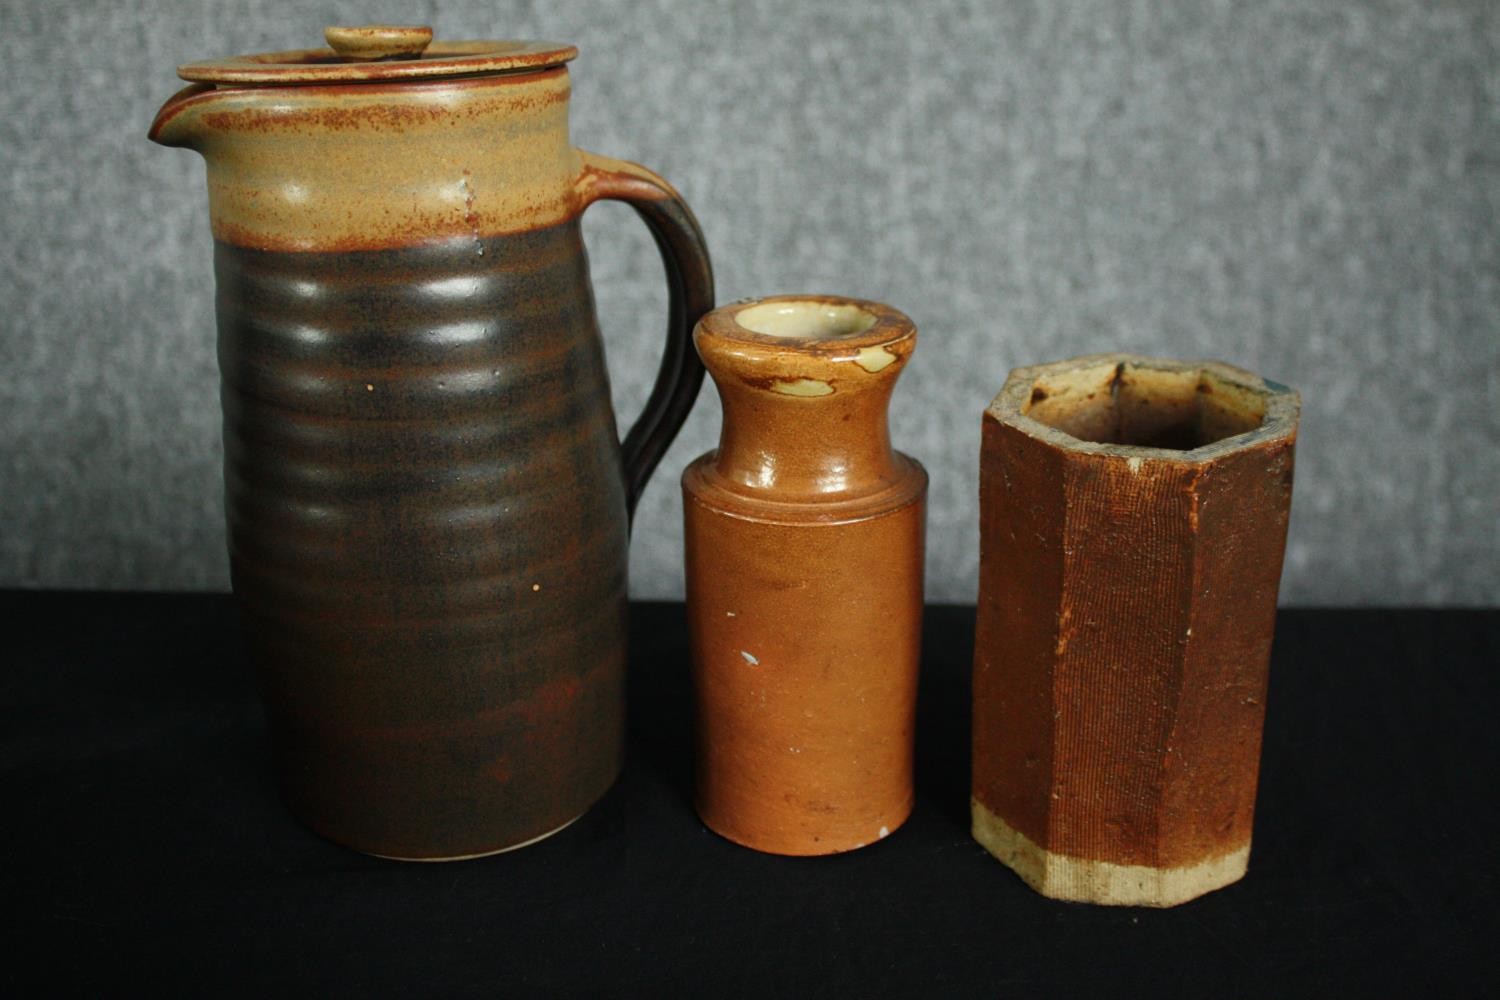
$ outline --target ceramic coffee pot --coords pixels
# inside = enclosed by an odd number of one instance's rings
[[[409,859],[467,858],[521,846],[567,826],[608,789],[622,762],[628,520],[644,483],[692,406],[703,376],[689,333],[713,300],[710,264],[696,221],[675,190],[650,170],[574,149],[568,135],[570,45],[497,41],[432,43],[429,28],[328,29],[329,48],[229,58],[180,67],[190,85],[164,104],[149,133],[157,143],[194,149],[205,157],[214,245],[231,574],[264,701],[284,794],[293,810],[322,835],[370,854]],[[653,231],[672,286],[667,346],[655,390],[623,444],[618,441],[578,220],[599,199],[629,202]]]

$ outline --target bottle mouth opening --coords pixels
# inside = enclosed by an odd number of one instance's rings
[[[762,302],[739,310],[733,318],[740,327],[763,336],[809,340],[833,340],[863,334],[874,326],[878,319],[876,315],[856,305],[808,299],[790,299]]]

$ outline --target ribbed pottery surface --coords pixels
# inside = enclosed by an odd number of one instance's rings
[[[579,814],[605,791],[619,767],[623,704],[626,520],[617,438],[577,220],[535,232],[398,250],[339,254],[260,252],[219,243],[216,252],[229,533],[233,577],[265,698],[284,785],[294,810],[325,835],[371,853],[410,857],[453,856],[496,850],[548,832]]]

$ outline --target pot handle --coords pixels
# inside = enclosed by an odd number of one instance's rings
[[[697,220],[676,190],[660,176],[634,163],[609,158],[579,150],[584,166],[579,181],[580,211],[599,199],[628,202],[647,225],[661,254],[669,285],[669,310],[667,340],[656,382],[642,412],[621,443],[628,517],[632,519],[639,498],[649,478],[694,405],[704,377],[704,367],[692,343],[692,332],[699,319],[713,307],[713,277],[707,249]]]

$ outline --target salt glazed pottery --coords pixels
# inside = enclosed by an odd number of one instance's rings
[[[441,860],[494,853],[543,838],[574,820],[605,792],[621,767],[628,518],[644,483],[693,403],[703,375],[689,333],[713,298],[709,261],[695,220],[673,188],[647,169],[574,149],[568,131],[570,46],[543,42],[432,42],[428,28],[329,29],[327,48],[230,58],[180,67],[190,85],[162,106],[149,137],[205,157],[214,243],[231,571],[265,704],[284,793],[294,812],[326,837],[377,856]],[[671,287],[668,344],[655,391],[622,446],[617,437],[578,217],[599,199],[628,201],[649,225],[666,263]]]
[[[1293,391],[1224,364],[1179,362],[1124,355],[1098,355],[1014,371],[984,416],[981,467],[981,569],[973,686],[973,834],[986,848],[1047,897],[1095,903],[1170,906],[1234,882],[1245,873],[1249,852],[1269,659],[1290,503],[1299,400]]]
[[[737,303],[708,314],[695,330],[695,344],[718,388],[724,409],[720,447],[693,462],[683,474],[687,589],[696,709],[696,806],[705,824],[728,839],[764,852],[819,856],[858,848],[889,835],[911,812],[913,736],[922,611],[926,473],[917,462],[891,448],[886,415],[892,390],[915,345],[916,331],[908,317],[882,304],[835,297],[789,296]]]

